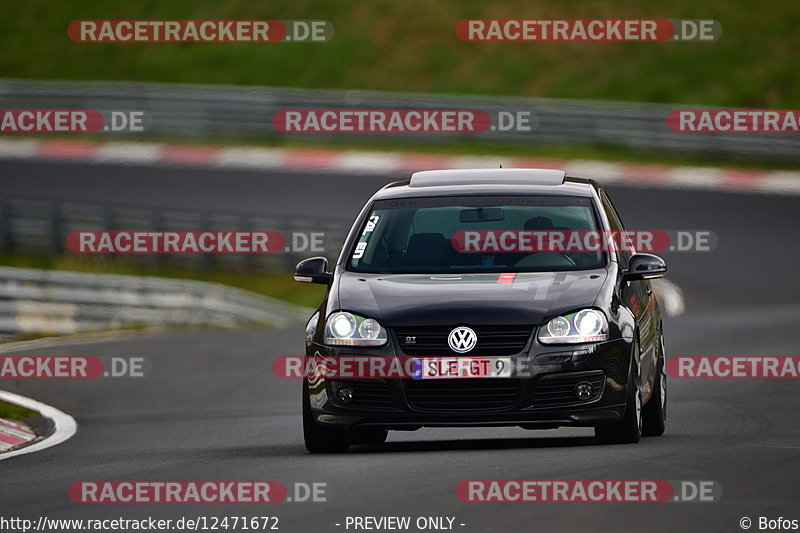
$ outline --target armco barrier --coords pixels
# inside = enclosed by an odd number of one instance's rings
[[[311,315],[311,310],[223,285],[196,281],[119,275],[81,273],[47,270],[0,267],[0,335],[7,336],[23,333],[37,334],[44,333],[64,334],[86,331],[153,326],[201,326],[208,325],[224,327],[250,323],[283,326],[304,321]]]
[[[478,138],[498,143],[509,142],[540,144],[587,144],[599,146],[624,146],[636,149],[741,157],[777,158],[787,161],[800,161],[800,135],[785,133],[696,133],[674,132],[667,127],[666,119],[669,113],[677,109],[712,108],[696,104],[672,105],[626,102],[507,97],[395,93],[371,91],[290,89],[284,88],[119,82],[7,80],[0,80],[0,109],[80,109],[142,111],[153,121],[147,135],[191,139],[203,138],[226,139],[260,138],[285,139],[356,139],[369,142],[388,139],[432,143],[446,143],[465,138]],[[497,111],[524,110],[534,113],[536,128],[529,132],[487,131],[478,134],[372,133],[303,134],[278,132],[273,126],[273,114],[286,109],[332,109],[480,109],[492,114]],[[122,139],[123,134],[108,134]]]
[[[347,228],[340,222],[305,217],[296,219],[262,217],[219,213],[175,211],[115,205],[104,205],[14,197],[0,197],[0,253],[28,253],[48,255],[65,253],[67,236],[74,231],[277,231],[284,235],[288,246],[293,247],[292,236],[295,232],[303,234],[322,233],[324,251],[310,248],[310,242],[298,240],[298,248],[276,253],[252,254],[133,254],[125,256],[128,261],[162,265],[166,264],[194,269],[212,269],[290,272],[298,261],[314,255],[325,255],[333,259],[341,247]]]

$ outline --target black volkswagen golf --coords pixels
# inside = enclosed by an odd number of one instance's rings
[[[303,382],[303,423],[306,448],[313,452],[345,451],[352,443],[383,443],[389,430],[414,430],[424,427],[482,427],[519,426],[530,430],[571,426],[593,427],[599,443],[631,443],[664,433],[666,416],[665,354],[660,306],[648,280],[662,276],[667,266],[658,256],[640,253],[614,236],[626,235],[621,219],[603,188],[594,180],[564,176],[564,171],[531,169],[425,171],[413,174],[410,180],[388,184],[370,199],[354,223],[331,273],[325,257],[310,258],[296,265],[295,280],[328,285],[326,296],[306,327],[306,359],[311,360],[364,356],[410,361],[413,371],[396,379],[386,376],[309,375]]]

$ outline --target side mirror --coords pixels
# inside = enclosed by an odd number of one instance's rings
[[[632,255],[629,261],[628,269],[623,272],[623,280],[628,281],[641,280],[659,278],[667,271],[667,266],[663,259],[655,255],[643,253],[637,253]]]
[[[294,279],[299,282],[329,284],[332,279],[332,274],[327,272],[328,260],[324,257],[314,257],[301,261],[296,265],[294,273]]]

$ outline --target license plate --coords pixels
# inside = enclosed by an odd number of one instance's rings
[[[430,357],[413,359],[413,379],[436,379],[459,378],[495,378],[510,377],[512,373],[511,357]]]

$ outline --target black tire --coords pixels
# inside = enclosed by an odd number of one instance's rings
[[[595,427],[595,436],[597,441],[602,444],[616,444],[635,443],[640,440],[642,427],[641,396],[636,381],[638,370],[635,356],[632,355],[628,381],[628,392],[624,417],[620,421]],[[632,353],[636,354],[638,350],[638,341],[633,346]]]
[[[311,409],[307,382],[304,378],[303,383],[303,397],[302,401],[303,419],[303,429],[305,446],[308,451],[314,453],[337,453],[346,451],[349,447],[350,443],[348,432],[342,429],[331,429],[322,426],[315,421]]]
[[[642,436],[649,437],[663,435],[666,427],[667,407],[667,377],[665,369],[665,352],[662,332],[659,342],[659,358],[658,369],[654,385],[654,391],[652,397],[643,408],[643,413]]]
[[[350,430],[350,440],[351,444],[381,444],[386,441],[388,434],[388,430],[380,428],[355,428]]]

